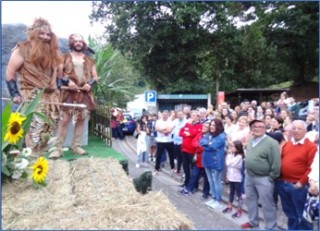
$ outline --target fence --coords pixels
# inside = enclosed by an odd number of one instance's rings
[[[112,146],[112,131],[110,125],[111,115],[110,111],[107,107],[103,106],[98,106],[96,110],[92,112],[91,111],[90,122],[90,132],[104,140],[108,146]]]

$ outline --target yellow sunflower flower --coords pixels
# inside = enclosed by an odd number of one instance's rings
[[[23,121],[27,118],[26,117],[17,112],[18,113],[11,113],[8,124],[8,127],[7,132],[4,138],[5,141],[7,141],[12,144],[16,144],[23,135],[23,131],[24,132],[21,126]]]
[[[29,168],[33,170],[32,177],[32,178],[36,183],[40,184],[44,182],[48,171],[48,160],[43,157],[39,157],[37,160],[37,161]]]

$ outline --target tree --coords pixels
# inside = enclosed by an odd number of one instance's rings
[[[298,85],[312,79],[319,74],[318,64],[319,51],[318,47],[319,43],[319,2],[293,2],[290,1],[286,2],[268,3],[270,2],[260,3],[257,6],[257,12],[260,19],[258,23],[264,26],[263,32],[267,40],[268,44],[271,44],[277,48],[277,55],[278,59],[275,62],[282,63],[285,70],[284,75],[289,80],[294,80],[295,84]]]
[[[217,72],[211,72],[201,73],[205,68],[200,65],[205,57],[206,52],[221,43],[218,37],[212,32],[217,29],[210,25],[214,21],[219,22],[218,31],[224,30],[229,25],[231,31],[236,29],[223,13],[230,3],[184,2],[101,2],[101,3],[95,2],[93,5],[93,12],[90,19],[101,20],[107,19],[111,21],[107,27],[110,42],[125,55],[130,57],[140,63],[149,84],[158,91],[168,92],[191,93],[203,93],[213,90],[208,88],[207,82],[214,80]],[[217,62],[220,60],[219,54],[215,54]],[[219,12],[215,18],[209,16]],[[207,79],[203,76],[214,74]],[[211,19],[208,21],[204,20],[207,17]]]
[[[239,87],[264,87],[283,81],[293,80],[297,83],[313,78],[318,72],[318,3],[288,2],[175,2],[160,1],[156,2],[94,2],[91,19],[108,23],[106,31],[110,43],[124,55],[135,61],[145,76],[145,80],[151,87],[160,92],[173,93],[206,93],[221,90],[232,90]],[[239,27],[239,21],[247,23],[252,19],[256,22]]]

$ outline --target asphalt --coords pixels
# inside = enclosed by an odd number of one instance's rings
[[[179,211],[183,213],[194,223],[195,229],[200,230],[241,230],[241,224],[248,221],[247,214],[247,209],[244,200],[243,211],[244,211],[242,217],[234,219],[230,216],[235,212],[235,208],[231,214],[226,214],[222,213],[222,210],[214,210],[206,206],[201,198],[202,194],[200,191],[188,196],[179,195],[178,191],[182,189],[180,186],[183,181],[182,177],[176,174],[173,174],[169,168],[169,164],[166,164],[162,171],[155,176],[153,176],[152,190],[161,191],[166,195]],[[126,156],[129,162],[129,177],[133,178],[138,177],[145,171],[154,171],[154,163],[152,162],[146,167],[135,168],[136,154],[136,139],[131,136],[126,136],[124,140],[113,139],[112,143],[112,147],[123,155]],[[277,214],[278,219],[277,221],[279,229],[287,229],[287,219],[282,210],[280,200],[279,202]],[[227,185],[223,185],[223,197],[224,209],[227,203],[229,186]],[[263,216],[262,209],[259,207],[260,223],[259,228],[263,230],[265,226]]]

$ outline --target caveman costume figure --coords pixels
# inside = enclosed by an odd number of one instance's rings
[[[75,120],[74,136],[73,137],[71,147],[72,150],[75,154],[84,155],[88,153],[80,147],[80,144],[83,132],[85,118],[89,117],[90,111],[95,110],[96,105],[92,91],[92,88],[98,80],[98,76],[94,60],[85,54],[87,46],[82,36],[78,34],[73,34],[69,36],[69,47],[72,52],[64,54],[63,75],[59,84],[61,87],[61,103],[85,104],[87,108],[75,108],[60,106],[61,114],[60,112],[61,118],[58,129],[56,144],[56,149],[50,154],[49,158],[55,159],[60,157],[63,153],[63,145],[67,132],[68,125],[72,118]]]
[[[6,75],[7,86],[13,102],[19,104],[25,101],[30,101],[38,94],[40,90],[44,89],[44,93],[39,104],[37,105],[36,110],[46,115],[49,119],[51,123],[47,123],[38,116],[34,115],[29,131],[26,135],[26,146],[32,148],[34,153],[43,154],[42,150],[46,148],[48,139],[53,136],[59,116],[58,106],[56,105],[59,101],[56,81],[59,74],[62,76],[62,64],[63,60],[59,49],[57,36],[51,31],[51,26],[47,20],[40,18],[36,18],[32,26],[28,27],[26,31],[27,40],[20,42],[13,48],[12,53],[7,66]],[[17,84],[17,75],[19,75],[19,84]]]

